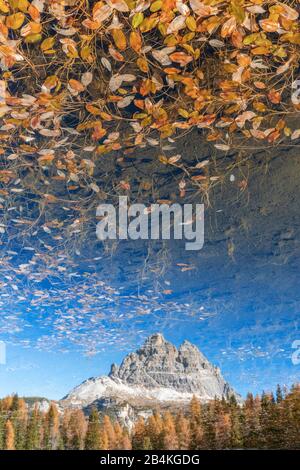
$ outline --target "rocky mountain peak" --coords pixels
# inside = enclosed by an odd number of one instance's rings
[[[218,368],[214,367],[200,351],[197,347],[188,341],[184,341],[178,349],[173,344],[169,342],[159,333],[155,333],[146,339],[144,343],[136,352],[128,354],[124,359],[119,367],[113,364],[109,375],[110,379],[121,380],[127,384],[142,386],[149,388],[161,387],[170,388],[182,393],[194,393],[212,398],[215,396],[223,396],[234,393],[230,387],[223,378]]]
[[[143,345],[135,352],[130,353],[125,357],[120,366],[112,364],[109,375],[89,379],[73,389],[64,399],[60,401],[61,406],[79,406],[85,409],[91,406],[95,406],[99,409],[104,410],[110,409],[120,420],[124,419],[128,423],[128,405],[131,411],[140,409],[143,413],[157,407],[166,407],[187,406],[194,394],[203,402],[216,398],[228,397],[234,395],[239,402],[241,399],[224,379],[219,369],[212,365],[196,346],[185,340],[178,349],[164,338],[159,332],[147,338]]]

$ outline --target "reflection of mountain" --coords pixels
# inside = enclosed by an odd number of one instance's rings
[[[170,406],[176,407],[188,404],[194,394],[203,402],[216,398],[228,397],[234,394],[238,401],[240,398],[223,378],[219,369],[213,366],[197,348],[186,340],[178,349],[166,340],[160,333],[150,336],[139,350],[126,356],[120,366],[113,364],[109,375],[96,378],[89,379],[73,389],[61,402],[61,406],[78,406],[84,408],[94,406],[104,411],[110,410],[126,421],[130,416],[134,416],[138,410],[148,412],[156,408]]]

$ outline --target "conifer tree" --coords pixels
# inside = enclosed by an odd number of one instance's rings
[[[190,449],[191,441],[191,432],[190,423],[189,419],[185,417],[182,411],[177,415],[176,420],[176,430],[178,441],[178,449],[182,450],[186,450]]]
[[[44,448],[47,450],[53,450],[57,448],[59,439],[59,419],[57,407],[54,403],[51,403],[49,409],[44,418]]]
[[[139,417],[134,426],[132,436],[132,446],[134,450],[143,450],[144,448],[144,439],[146,436],[146,431],[145,422],[143,418]]]
[[[131,442],[130,437],[126,429],[124,429],[123,432],[122,444],[121,449],[126,450],[130,450],[132,449],[132,445]]]
[[[178,441],[174,419],[172,415],[168,410],[163,416],[163,429],[162,433],[163,439],[163,448],[169,450],[177,449],[178,447]]]
[[[69,427],[70,431],[69,438],[69,448],[77,450],[83,449],[84,445],[84,438],[86,433],[87,425],[86,419],[82,410],[74,410],[71,414],[69,422]]]
[[[1,405],[0,412],[0,449],[4,449],[5,447],[5,427],[6,423],[5,410],[4,412]],[[2,403],[1,404],[2,406]]]
[[[204,430],[202,424],[202,415],[201,406],[200,402],[194,394],[191,401],[189,408],[190,430],[190,447],[192,450],[197,449],[201,449],[203,445]]]
[[[157,449],[158,450],[163,448],[162,436],[163,424],[162,418],[158,412],[156,412],[148,418],[146,425],[146,434],[149,438],[151,442],[151,444],[148,442],[147,446],[151,445],[152,450],[153,449]]]
[[[105,433],[107,434],[108,442],[108,449],[114,449],[116,444],[116,435],[114,427],[109,416],[104,414],[102,428]]]
[[[219,449],[226,449],[230,448],[231,444],[231,423],[230,414],[223,411],[220,411],[215,424],[215,436],[216,448]]]
[[[259,395],[254,398],[250,392],[247,396],[244,406],[244,432],[243,438],[245,447],[253,449],[257,448],[257,444],[259,439],[261,429],[260,426],[260,417],[261,403]]]
[[[41,415],[40,413],[37,405],[35,405],[33,412],[32,411],[30,418],[28,420],[26,433],[25,444],[25,449],[30,450],[36,450],[40,448],[40,439]]]
[[[28,415],[26,403],[25,403],[24,399],[20,398],[16,395],[13,398],[11,410],[11,420],[14,428],[15,434],[15,446],[17,450],[21,450],[25,448],[25,443],[27,423],[27,419]]]
[[[243,447],[242,428],[242,412],[241,408],[238,404],[236,399],[234,395],[232,395],[229,400],[229,407],[231,426],[231,431],[230,448],[236,449],[240,449]]]
[[[122,449],[123,441],[123,431],[121,425],[117,422],[115,422],[113,427],[114,429],[114,443],[113,448],[118,450],[121,449]]]
[[[85,438],[85,449],[90,450],[96,450],[101,448],[101,429],[99,419],[99,414],[96,408],[93,408],[89,416],[89,418],[87,430]]]
[[[283,392],[279,384],[278,383],[276,390],[276,400],[277,404],[280,404],[283,400]]]
[[[9,419],[6,421],[5,432],[5,449],[8,450],[14,450],[15,448],[15,435],[13,426],[11,421]]]

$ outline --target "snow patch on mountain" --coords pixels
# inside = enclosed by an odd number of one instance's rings
[[[196,346],[186,341],[177,349],[174,345],[170,343],[160,334],[154,334],[147,339],[140,349],[127,355],[120,366],[113,364],[109,375],[88,379],[76,387],[65,397],[59,402],[62,407],[66,406],[87,408],[93,405],[102,410],[114,409],[116,414],[127,416],[128,420],[133,409],[146,410],[160,406],[185,405],[189,403],[193,395],[196,395],[201,402],[206,402],[215,398],[227,398],[233,394],[238,401],[242,401],[240,397],[223,378],[219,369],[211,364]]]

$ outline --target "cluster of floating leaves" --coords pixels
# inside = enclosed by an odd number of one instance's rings
[[[218,152],[225,152],[248,141],[269,145],[279,144],[284,138],[296,144],[300,130],[289,128],[288,117],[299,111],[298,96],[293,87],[297,81],[300,37],[297,1],[276,2],[263,0],[103,0],[0,0],[0,154],[1,162],[0,173],[1,299],[4,314],[1,331],[30,327],[36,321],[45,329],[50,321],[56,333],[50,341],[63,343],[69,337],[91,349],[95,349],[100,330],[105,341],[120,341],[121,334],[132,322],[133,309],[122,320],[123,326],[114,330],[105,327],[107,318],[115,318],[116,325],[121,323],[113,305],[120,296],[127,303],[126,297],[76,264],[73,258],[79,257],[83,242],[95,231],[95,208],[99,202],[124,194],[135,200],[143,198],[156,202],[165,197],[155,186],[166,188],[166,179],[154,181],[145,170],[137,185],[125,168],[129,159],[131,167],[140,168],[136,149],[154,149],[154,168],[175,179],[178,198],[184,198],[190,187],[206,191],[209,186],[222,178],[207,158],[189,165],[176,150],[176,141],[182,135],[197,128]],[[38,312],[28,324],[17,315],[25,308]],[[141,307],[156,309],[152,292],[148,298],[140,298]],[[172,304],[165,310],[176,312],[179,307]],[[112,161],[121,166],[116,170],[108,164]],[[182,265],[179,269],[188,271],[194,267]],[[241,144],[234,143],[235,136],[240,139]],[[83,315],[91,321],[83,322]]]
[[[136,341],[137,335],[144,337],[149,328],[156,330],[171,328],[175,321],[180,322],[199,321],[207,319],[214,315],[205,311],[198,302],[185,300],[185,304],[168,298],[169,290],[159,293],[152,288],[144,289],[142,293],[130,292],[127,283],[113,287],[97,272],[92,268],[99,262],[99,258],[85,260],[85,272],[78,264],[69,262],[63,254],[57,259],[25,246],[19,253],[10,250],[1,264],[0,305],[0,337],[10,343],[21,344],[25,347],[36,347],[42,350],[52,350],[67,351],[71,348],[92,355],[116,343],[121,350]],[[24,259],[26,250],[32,251],[27,263]],[[177,269],[182,270],[187,265],[179,264]]]

